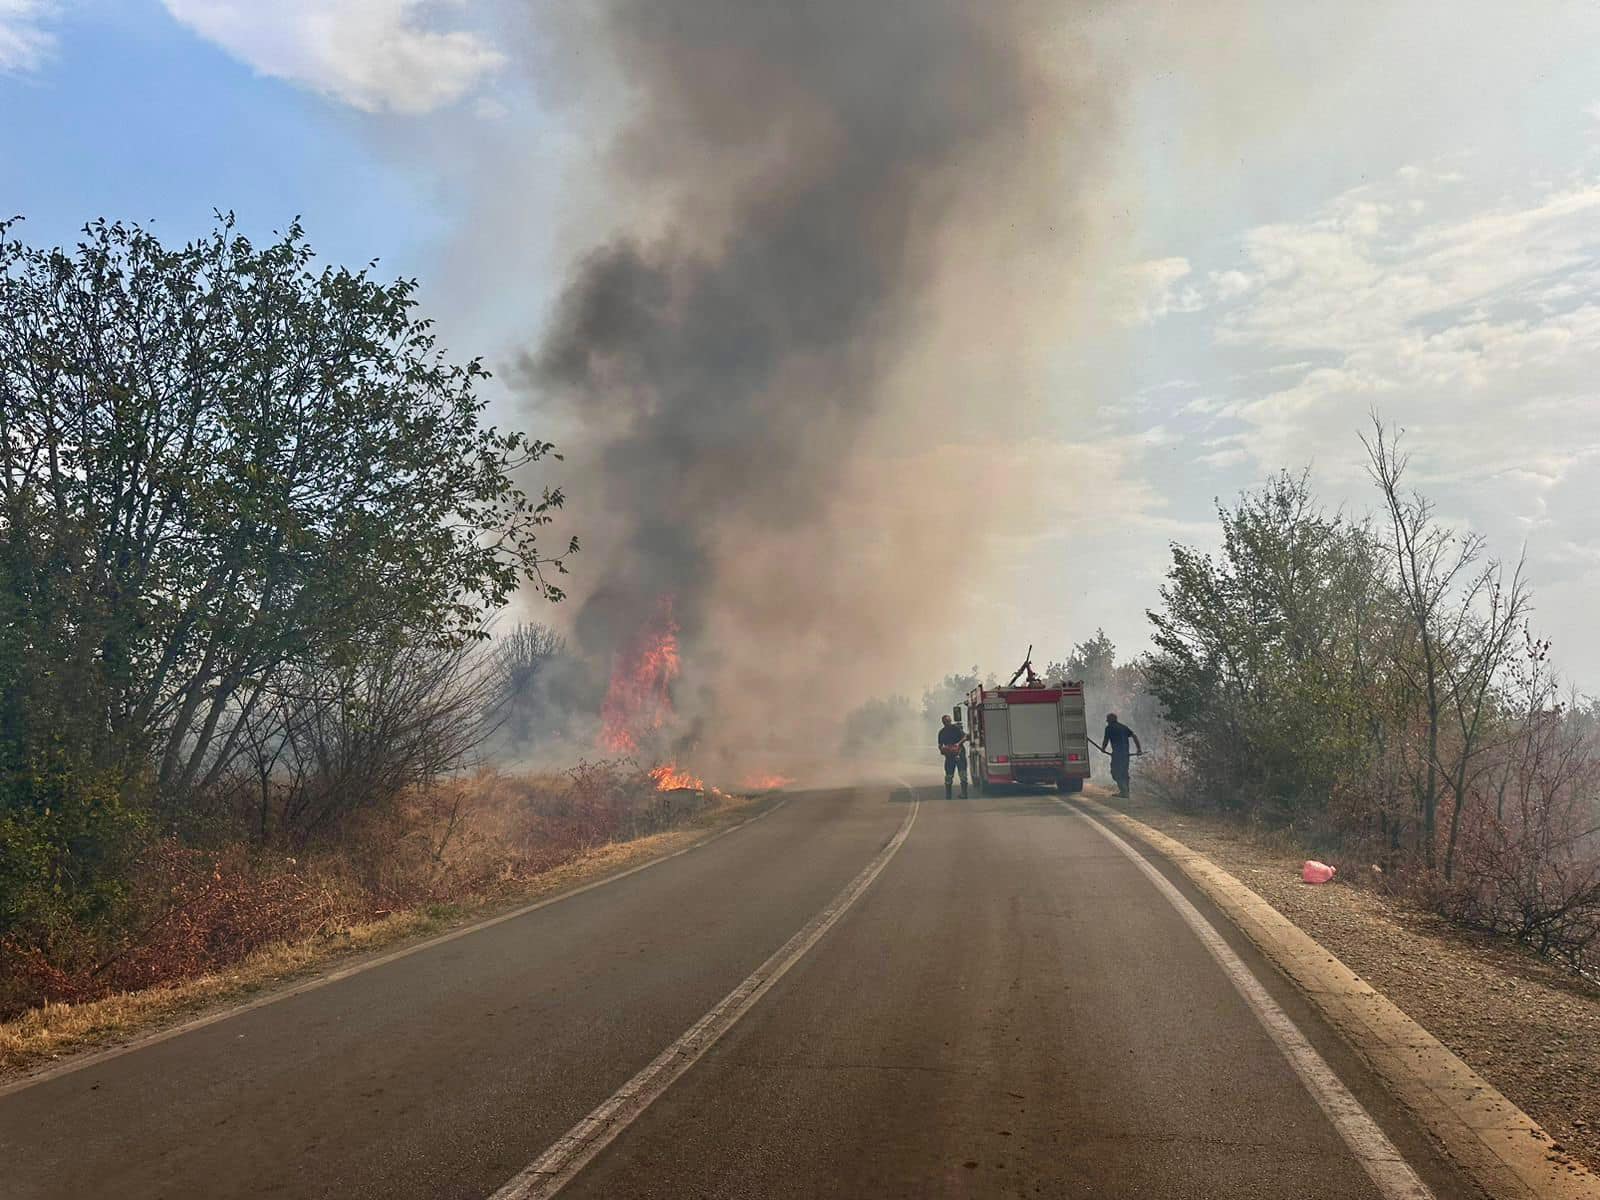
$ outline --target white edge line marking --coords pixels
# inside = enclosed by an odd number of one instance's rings
[[[554,1196],[692,1066],[796,964],[813,948],[870,886],[905,842],[920,808],[920,798],[913,792],[913,805],[896,834],[849,884],[777,951],[656,1058],[549,1147],[540,1157],[493,1194],[490,1200],[541,1200]]]
[[[80,1056],[0,1085],[0,1098],[108,1061],[225,1020],[286,1000],[505,922],[513,920],[618,881],[707,846],[762,819],[786,804],[790,797],[785,795],[763,810],[735,824],[681,848],[626,869],[406,947],[317,976],[302,983],[238,1005],[232,1005],[215,1012],[151,1034],[140,1036],[125,1044],[97,1051],[86,1051]]]
[[[1083,809],[1067,805],[1131,860],[1174,907],[1225,972],[1384,1197],[1390,1200],[1432,1200],[1433,1193],[1411,1168],[1372,1117],[1329,1066],[1207,918],[1131,844]]]

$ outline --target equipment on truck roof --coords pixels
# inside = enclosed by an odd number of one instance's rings
[[[1033,648],[1030,644],[1027,654],[1023,663],[1012,676],[1007,686],[1015,686],[1019,677],[1026,673],[1026,686],[1033,687],[1042,687],[1045,683],[1035,673],[1031,665],[1031,653]]]
[[[977,687],[970,693],[965,704],[971,772],[981,793],[1004,784],[1052,784],[1063,792],[1079,792],[1091,771],[1083,683],[1063,680],[1052,683],[1037,676],[1031,665],[1031,645],[1027,657],[1005,687]]]

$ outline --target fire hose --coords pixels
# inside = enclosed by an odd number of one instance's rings
[[[1109,757],[1113,756],[1112,752],[1105,750],[1102,746],[1091,741],[1089,745],[1103,754]],[[1142,750],[1130,753],[1129,757],[1141,757],[1146,754]]]

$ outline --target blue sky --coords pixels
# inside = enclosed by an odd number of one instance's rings
[[[154,0],[93,0],[59,6],[55,18],[40,21],[55,42],[36,69],[0,73],[0,207],[26,216],[28,240],[55,243],[70,240],[85,221],[98,216],[146,221],[176,240],[203,229],[213,209],[236,209],[247,229],[264,234],[304,214],[320,251],[344,261],[363,261],[380,254],[394,273],[416,271],[442,232],[445,219],[417,174],[376,154],[360,125],[370,117],[260,74],[178,23]]]
[[[1047,402],[1013,451],[1048,481],[1034,507],[999,533],[981,582],[959,584],[949,629],[977,614],[971,657],[1003,667],[1020,641],[1061,648],[1102,624],[1126,649],[1140,649],[1171,539],[1207,544],[1213,496],[1228,498],[1276,468],[1310,466],[1328,502],[1360,513],[1371,506],[1356,435],[1372,405],[1409,430],[1415,474],[1449,519],[1482,530],[1504,557],[1527,550],[1541,625],[1578,681],[1600,688],[1600,644],[1588,616],[1600,577],[1600,395],[1600,10],[1589,4],[1400,3],[1343,5],[1196,3],[1105,8],[1098,33],[1117,122],[1103,177],[1102,243],[1079,287],[1091,300],[1059,325]],[[617,121],[618,93],[558,86],[540,59],[540,24],[559,8],[494,0],[279,0],[0,0],[0,210],[25,215],[28,240],[61,243],[95,215],[148,220],[173,240],[201,231],[212,208],[232,208],[259,235],[300,214],[324,256],[419,276],[452,347],[500,361],[534,338],[572,252],[623,220],[599,189],[598,148]],[[956,484],[970,459],[951,445],[930,451],[927,476]],[[956,664],[909,658],[906,687]]]

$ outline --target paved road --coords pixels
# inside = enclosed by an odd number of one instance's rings
[[[1045,794],[945,802],[941,789],[879,788],[797,794],[764,818],[687,855],[482,931],[0,1097],[0,1197],[487,1197],[512,1179],[723,1000],[877,861],[915,810],[911,831],[870,886],[714,1044],[570,1180],[563,1197],[1375,1197],[1381,1194],[1217,962],[1155,885],[1081,814]],[[1295,994],[1203,900],[1186,890],[1439,1198],[1472,1195]]]

